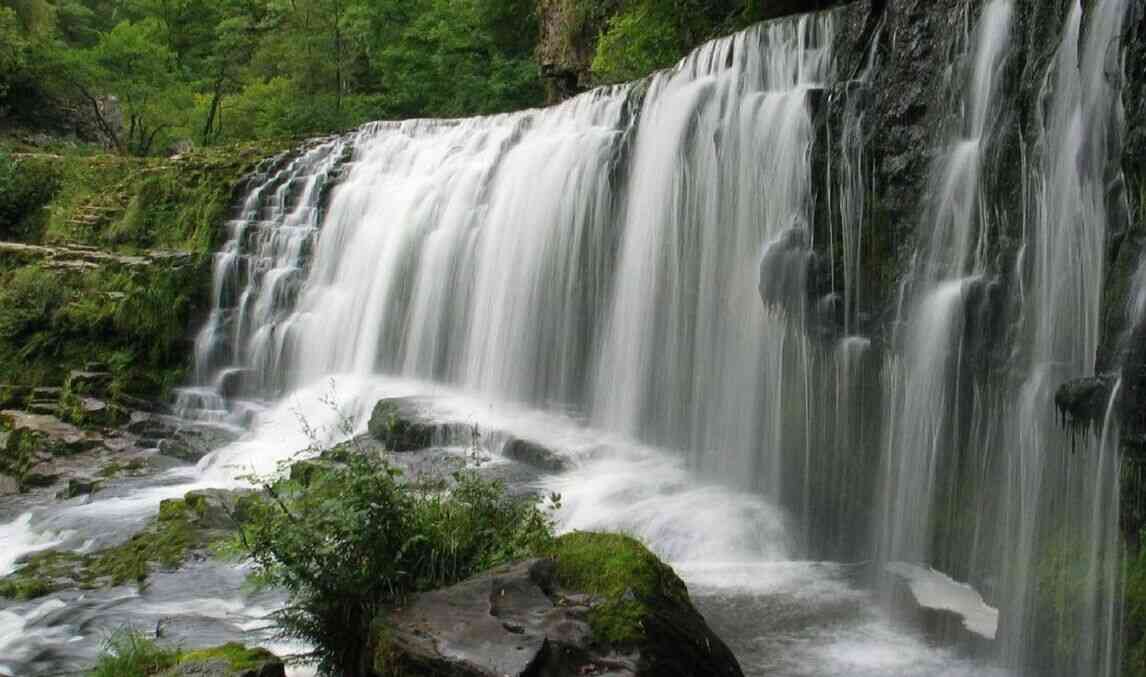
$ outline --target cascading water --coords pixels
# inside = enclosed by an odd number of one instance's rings
[[[345,159],[346,139],[335,139],[317,144],[286,163],[270,161],[247,181],[252,184],[235,217],[227,223],[227,240],[215,257],[212,309],[195,342],[193,362],[195,386],[178,391],[176,409],[188,415],[216,420],[227,419],[226,399],[252,393],[274,395],[284,383],[279,361],[290,333],[289,319],[318,230],[322,201],[330,185],[331,176]]]
[[[1011,1],[994,0],[985,6],[975,28],[969,73],[960,103],[961,131],[935,167],[926,212],[930,225],[907,284],[902,351],[885,369],[888,407],[881,546],[882,561],[904,560],[940,568],[984,588],[1000,610],[998,641],[1005,664],[1053,675],[1108,675],[1117,673],[1118,452],[1107,435],[1077,439],[1060,425],[1052,405],[1055,388],[1068,379],[1093,373],[1098,341],[1106,219],[1105,184],[1111,165],[1108,134],[1117,134],[1118,98],[1107,74],[1110,53],[1115,55],[1125,2],[1101,2],[1093,8],[1083,36],[1082,6],[1074,2],[1046,81],[1022,243],[1010,282],[985,257],[999,209],[983,186],[985,151],[991,141],[1000,103],[995,100],[1006,65]],[[1003,302],[1002,288],[1013,288],[1011,304],[1021,309],[1010,355],[1002,365],[984,346],[995,340],[988,315]]]
[[[1120,68],[1118,41],[1127,6],[1125,0],[1103,0],[1090,9],[1084,26],[1082,3],[1073,3],[1055,59],[1043,87],[1045,107],[1032,188],[1033,204],[1020,263],[1027,275],[1021,330],[1023,375],[1017,406],[1007,420],[1003,438],[1009,450],[1007,527],[1016,551],[1004,571],[1005,604],[1012,620],[1003,637],[1004,656],[1012,661],[1038,654],[1034,628],[1046,628],[1050,615],[1055,625],[1056,674],[1116,675],[1118,668],[1118,525],[1119,465],[1116,445],[1087,438],[1085,451],[1076,453],[1075,443],[1049,412],[1055,386],[1068,379],[1093,374],[1098,343],[1107,218],[1106,180],[1119,158],[1109,156],[1109,139],[1120,135],[1121,109],[1110,68]],[[1085,567],[1083,591],[1069,590],[1030,564],[1050,550],[1058,568]],[[1052,613],[1047,594],[1060,596]]]
[[[956,391],[961,373],[961,354],[968,287],[982,282],[985,263],[983,254],[991,227],[986,199],[980,184],[984,156],[998,113],[997,95],[1004,68],[1013,9],[1011,0],[994,0],[985,6],[974,30],[964,84],[957,81],[959,116],[956,135],[932,169],[932,185],[925,213],[928,227],[909,282],[912,299],[903,308],[903,355],[887,365],[888,404],[881,559],[887,561],[929,562],[934,529],[932,510],[943,461],[952,448],[952,420],[956,414]]]

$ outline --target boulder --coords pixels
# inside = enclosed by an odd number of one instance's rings
[[[155,445],[161,454],[189,463],[196,463],[211,452],[233,440],[235,435],[216,427],[197,425],[186,425],[176,429],[169,433],[169,437],[157,440]]]
[[[7,444],[9,448],[19,444],[26,445],[29,449],[42,450],[57,455],[70,455],[86,452],[101,446],[102,438],[98,433],[84,431],[53,416],[36,414],[15,410],[0,411],[0,428],[10,432]]]
[[[1094,425],[1101,425],[1108,409],[1114,378],[1103,375],[1072,379],[1062,384],[1055,393],[1055,404],[1067,423],[1074,426],[1087,427]]]
[[[248,501],[257,494],[252,490],[235,490],[207,489],[191,491],[184,495],[184,500],[187,508],[193,511],[195,524],[198,528],[208,530],[235,530],[248,519]]]
[[[385,615],[374,667],[383,675],[470,677],[536,676],[551,677],[597,675],[665,677],[720,676],[736,677],[743,674],[733,654],[711,630],[691,604],[678,577],[637,542],[622,536],[602,534],[576,534],[563,538],[553,558],[534,559],[500,567],[450,587],[416,596],[407,607]],[[579,578],[569,571],[615,566],[617,562],[633,563],[630,571],[614,572],[616,580],[632,581],[615,590],[574,591],[566,586]],[[619,560],[598,561],[625,550]]]
[[[544,471],[555,472],[562,472],[568,469],[568,461],[558,453],[551,449],[535,442],[511,436],[504,445],[502,451],[503,455],[516,461],[530,465]]]
[[[410,400],[396,399],[385,399],[378,402],[375,406],[368,424],[368,431],[373,438],[386,446],[389,450],[397,452],[415,451],[433,446],[438,426],[430,421],[422,419],[414,404]]]
[[[58,497],[62,499],[69,499],[81,496],[87,496],[95,493],[102,487],[102,482],[92,478],[73,478],[68,480],[66,488],[59,493]]]

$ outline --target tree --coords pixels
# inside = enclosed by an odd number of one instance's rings
[[[185,124],[186,111],[189,107],[188,93],[173,70],[173,55],[160,40],[160,28],[153,19],[134,23],[124,20],[102,36],[93,48],[82,50],[62,50],[55,69],[89,105],[101,129],[113,145],[121,151],[143,155],[152,152],[161,134],[169,134]]]

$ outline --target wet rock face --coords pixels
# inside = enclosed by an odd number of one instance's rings
[[[703,675],[734,677],[743,674],[733,655],[689,604],[667,597],[648,601],[655,611],[645,619],[646,637],[642,642],[627,646],[611,646],[594,635],[589,617],[600,600],[590,595],[560,589],[553,560],[539,559],[502,567],[445,589],[420,595],[409,606],[389,616],[389,641],[379,647],[377,668],[384,674],[445,677],[492,677],[517,676],[558,677],[603,674],[618,676],[679,677]]]

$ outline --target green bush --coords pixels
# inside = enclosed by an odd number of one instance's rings
[[[149,677],[178,664],[179,651],[161,648],[155,642],[128,628],[122,628],[112,633],[105,641],[101,655],[89,677]]]
[[[89,673],[89,677],[155,677],[177,667],[225,662],[235,674],[254,674],[265,662],[278,660],[273,654],[262,648],[249,648],[236,642],[210,648],[185,651],[174,648],[163,647],[130,627],[122,627],[114,632],[105,640],[102,652],[94,669]],[[206,670],[193,667],[182,667],[184,671],[177,674],[218,674],[216,669]]]
[[[673,12],[662,2],[645,0],[609,19],[607,28],[600,37],[591,67],[595,80],[608,83],[622,82],[644,77],[658,69],[668,67],[680,58],[685,48],[677,29],[677,22]]]
[[[0,291],[0,341],[23,346],[21,353],[25,356],[36,349],[42,341],[34,340],[41,330],[51,325],[66,301],[66,291],[56,278],[39,267],[30,266],[18,270],[9,277]]]
[[[344,447],[334,454],[341,462],[322,465],[322,472],[305,473],[306,482],[284,480],[265,486],[269,499],[252,508],[251,520],[243,530],[243,546],[255,565],[259,581],[287,590],[290,602],[276,617],[285,635],[306,640],[316,647],[313,658],[323,674],[358,677],[370,674],[377,635],[371,628],[382,610],[401,603],[411,593],[451,584],[495,565],[546,551],[552,542],[551,524],[536,500],[510,497],[500,483],[480,479],[473,471],[461,470],[448,477],[406,478],[381,455],[371,452],[349,452]]]
[[[33,234],[43,220],[43,209],[52,198],[59,187],[59,176],[53,165],[46,163],[15,159],[0,149],[0,239],[24,239]]]

